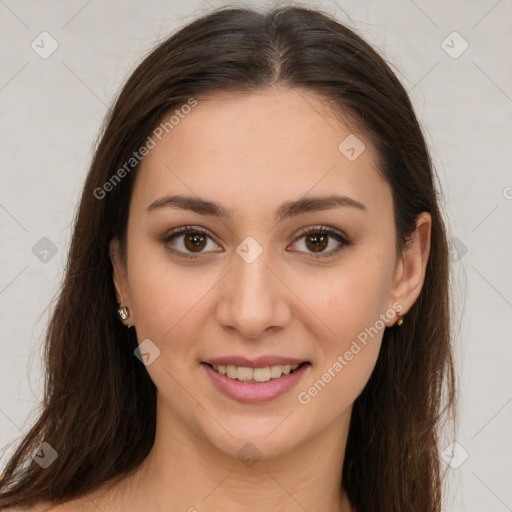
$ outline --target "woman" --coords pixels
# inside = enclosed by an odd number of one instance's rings
[[[172,510],[439,511],[441,507],[441,475],[437,441],[443,412],[453,409],[454,383],[450,342],[447,244],[444,223],[437,203],[435,176],[422,132],[405,91],[383,59],[357,35],[323,12],[297,7],[280,7],[264,13],[242,8],[223,8],[196,20],[159,45],[133,72],[111,110],[86,180],[76,220],[65,278],[47,335],[47,381],[41,415],[8,462],[0,488],[1,510],[113,511]]]

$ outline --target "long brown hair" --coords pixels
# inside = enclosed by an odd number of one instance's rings
[[[32,504],[40,500],[67,501],[95,489],[108,480],[117,481],[134,471],[153,448],[156,423],[156,389],[147,372],[133,352],[137,345],[136,334],[119,323],[108,245],[114,235],[124,241],[130,197],[137,165],[127,168],[126,164],[144,144],[163,117],[191,100],[217,93],[248,93],[278,84],[319,94],[334,111],[355,120],[376,148],[382,176],[392,189],[398,252],[403,250],[415,228],[418,213],[429,212],[432,218],[431,247],[423,289],[400,327],[385,330],[380,354],[371,378],[354,405],[343,468],[343,485],[357,511],[407,511],[438,512],[441,508],[441,478],[438,436],[444,413],[454,409],[454,376],[451,344],[448,253],[446,231],[437,198],[436,177],[426,143],[406,91],[384,60],[359,36],[325,12],[291,5],[262,12],[253,9],[225,7],[202,16],[157,46],[134,71],[122,89],[106,119],[85,184],[76,217],[65,275],[47,332],[45,348],[46,378],[41,413],[8,462],[0,486],[0,506]],[[44,441],[59,454],[50,467],[42,468],[31,459],[31,454]],[[122,179],[112,181],[112,176],[125,165]]]

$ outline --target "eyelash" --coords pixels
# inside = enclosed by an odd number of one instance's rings
[[[351,244],[347,237],[329,227],[323,226],[318,227],[312,227],[303,229],[295,240],[296,241],[301,238],[311,234],[327,235],[335,239],[342,244],[340,247],[327,253],[321,253],[317,254],[313,253],[306,253],[310,256],[316,259],[332,257]],[[167,246],[171,240],[181,235],[188,234],[199,234],[211,237],[207,231],[201,228],[197,228],[190,226],[183,226],[174,230],[162,239],[162,243]],[[190,258],[197,259],[202,253],[197,253],[194,255],[168,248],[172,253],[185,258]],[[291,251],[294,252],[304,252],[302,251]]]

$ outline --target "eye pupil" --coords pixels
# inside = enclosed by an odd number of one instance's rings
[[[327,235],[319,234],[315,234],[306,236],[306,243],[309,249],[310,249],[314,252],[320,252],[327,247],[328,239]],[[311,247],[309,244],[310,241],[313,245]]]

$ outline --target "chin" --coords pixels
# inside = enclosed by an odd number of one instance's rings
[[[211,433],[213,425],[218,426],[215,422],[206,426],[204,431],[205,441],[230,458],[236,458],[249,467],[252,461],[261,460],[270,460],[285,456],[296,449],[303,438],[308,436],[302,436],[298,425],[289,418],[285,419],[287,414],[282,414],[278,417],[273,416],[264,418],[249,416],[231,421],[224,421],[221,428]]]

